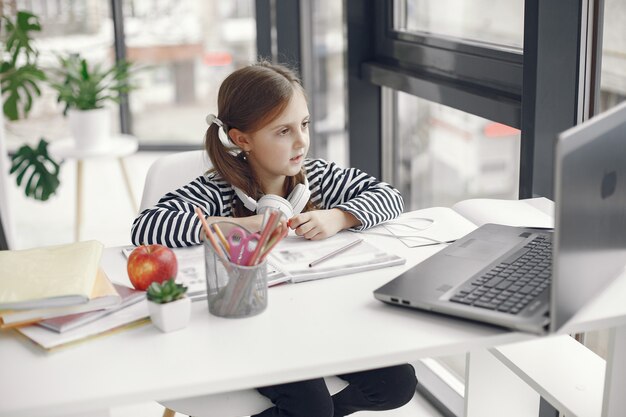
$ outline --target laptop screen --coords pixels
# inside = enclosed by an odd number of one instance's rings
[[[551,298],[551,331],[559,329],[585,304],[622,271],[626,263],[626,102],[611,110],[563,132],[557,137],[555,168],[555,195],[556,209],[553,265],[554,269]]]

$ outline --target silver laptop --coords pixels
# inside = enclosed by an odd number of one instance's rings
[[[626,264],[626,103],[562,133],[557,138],[555,156],[555,231],[485,224],[373,292],[380,301],[401,306],[451,315],[533,333],[556,331],[584,305],[621,272]]]

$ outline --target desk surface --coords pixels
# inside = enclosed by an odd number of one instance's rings
[[[253,387],[397,364],[422,358],[452,354],[534,338],[535,336],[384,304],[374,299],[372,291],[439,249],[434,246],[410,249],[394,239],[375,237],[378,244],[407,258],[407,265],[318,281],[272,287],[269,291],[269,305],[265,312],[255,317],[243,319],[226,319],[209,315],[206,302],[194,303],[191,321],[188,328],[165,335],[151,325],[81,344],[58,352],[46,353],[11,333],[0,333],[0,417],[40,416],[70,414],[122,404],[153,400],[164,400],[245,389]],[[105,249],[102,263],[111,279],[126,283],[125,259],[118,248]],[[582,319],[600,325],[600,314],[591,308]],[[610,312],[623,320],[625,308],[614,307]],[[614,285],[625,285],[622,279]]]

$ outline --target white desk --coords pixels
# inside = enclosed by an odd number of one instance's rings
[[[77,166],[76,185],[76,209],[75,232],[75,241],[80,240],[80,229],[82,222],[82,193],[83,171],[83,160],[92,158],[113,157],[117,158],[119,163],[130,202],[134,213],[138,213],[138,206],[135,200],[130,183],[129,177],[125,167],[123,158],[133,154],[138,150],[138,140],[134,137],[130,135],[117,135],[109,138],[109,144],[106,148],[90,150],[85,150],[77,149],[72,138],[51,142],[49,146],[49,152],[54,158],[63,159],[76,159]]]
[[[228,319],[210,316],[205,302],[194,303],[191,324],[182,331],[164,334],[151,325],[75,346],[64,351],[47,354],[12,334],[0,333],[0,417],[69,415],[123,404],[154,400],[163,400],[230,391],[402,363],[420,358],[461,352],[527,339],[532,336],[434,315],[388,306],[374,299],[372,291],[399,273],[438,250],[435,246],[411,250],[391,238],[385,248],[406,255],[409,262],[403,266],[348,276],[270,288],[268,309],[258,316],[244,319]],[[126,282],[125,261],[119,249],[105,249],[102,263],[111,279]]]
[[[258,316],[244,319],[228,319],[210,316],[205,302],[194,303],[191,324],[182,331],[164,334],[151,325],[75,346],[66,350],[47,354],[11,333],[0,333],[0,417],[35,417],[79,415],[91,410],[103,410],[112,406],[154,400],[164,400],[218,393],[397,364],[421,358],[469,352],[484,352],[486,348],[538,337],[442,316],[386,305],[373,298],[372,291],[403,271],[437,251],[439,247],[408,248],[393,239],[374,237],[379,244],[406,257],[407,265],[307,283],[284,285],[270,289],[268,310]],[[607,293],[598,298],[613,305],[609,310],[591,306],[577,325],[599,327],[607,323],[624,324],[626,308],[617,302],[618,294]],[[117,247],[105,250],[102,263],[111,279],[127,283],[124,258]],[[622,277],[612,288],[624,288],[626,277]]]

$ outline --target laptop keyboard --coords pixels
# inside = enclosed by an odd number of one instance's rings
[[[551,264],[552,248],[551,235],[539,235],[525,245],[526,251],[516,259],[509,259],[497,265],[487,272],[473,278],[463,285],[453,296],[450,301],[506,313],[517,314],[521,311],[540,295],[551,284]]]

